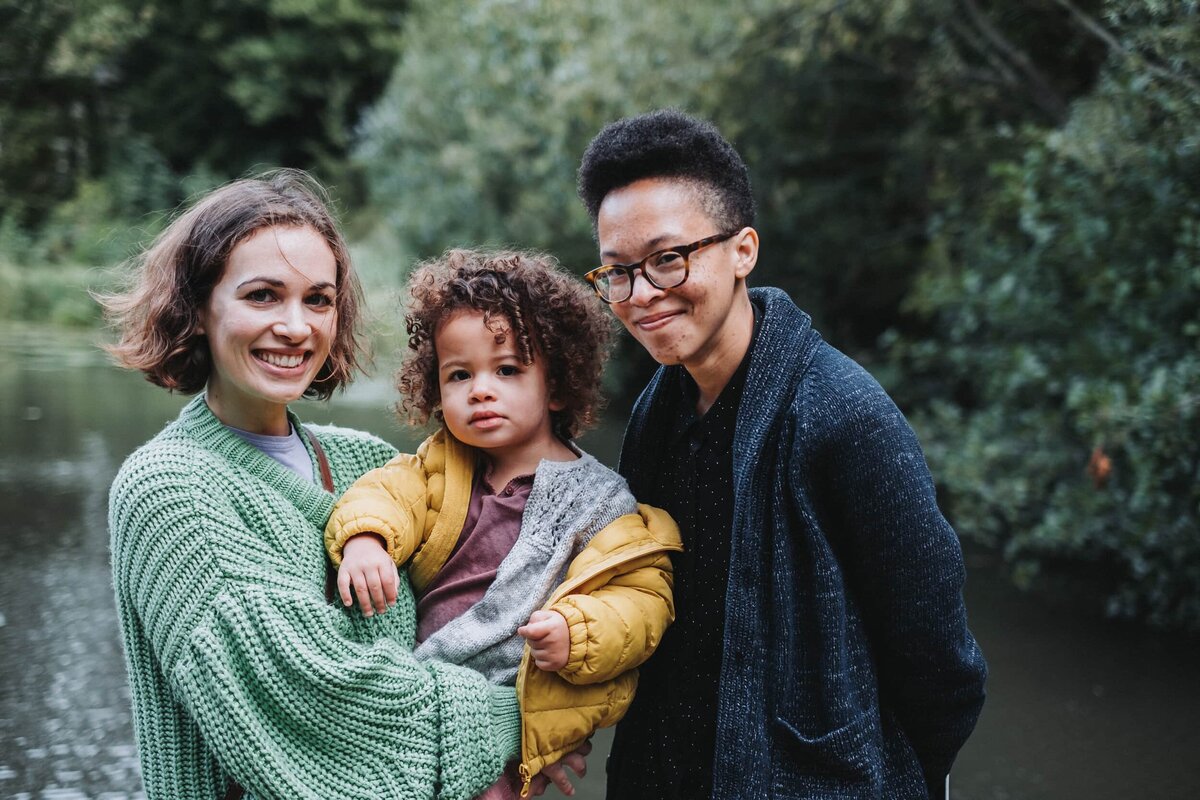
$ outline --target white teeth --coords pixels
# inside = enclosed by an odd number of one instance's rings
[[[285,368],[290,368],[298,366],[304,361],[304,355],[282,355],[264,351],[260,351],[257,356],[262,360],[274,366]]]

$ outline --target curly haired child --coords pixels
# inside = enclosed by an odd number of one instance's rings
[[[623,479],[575,446],[572,438],[594,421],[599,401],[599,379],[613,329],[594,295],[544,254],[456,250],[420,266],[410,279],[409,352],[398,376],[401,414],[414,423],[435,419],[441,427],[411,455],[402,455],[357,481],[336,505],[326,531],[326,543],[338,573],[342,601],[350,606],[352,587],[365,615],[384,610],[396,591],[396,565],[404,565],[418,599],[417,656],[472,667],[496,683],[515,684],[522,707],[520,782],[510,769],[483,797],[505,799],[527,794],[531,777],[583,744],[596,728],[615,724],[627,709],[636,686],[636,667],[651,655],[674,616],[669,552],[682,549],[677,528],[664,511],[636,504]]]

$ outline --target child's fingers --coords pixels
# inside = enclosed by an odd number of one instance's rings
[[[383,584],[385,596],[388,606],[392,607],[396,605],[398,598],[398,573],[395,565],[389,561],[385,569],[383,580]]]
[[[365,577],[368,585],[369,599],[373,607],[376,612],[382,613],[387,610],[387,605],[382,584],[381,571],[377,568],[373,567],[367,570]]]
[[[527,640],[540,640],[552,633],[554,629],[552,620],[543,620],[535,622],[531,618],[531,622],[518,629],[517,633]]]
[[[385,561],[376,568],[374,573],[378,581],[377,588],[373,590],[372,600],[378,613],[385,613],[394,603],[395,592],[394,583],[395,566],[389,561]]]
[[[540,632],[532,626],[527,625],[518,628],[517,633],[531,643],[531,645],[540,640],[546,635],[545,632]]]
[[[373,616],[374,611],[370,596],[370,589],[366,574],[360,570],[356,570],[352,575],[352,582],[355,594],[362,614],[367,617]]]
[[[577,748],[563,757],[557,765],[561,769],[567,767],[574,771],[577,777],[581,779],[585,777],[587,770],[586,756],[592,751],[591,739],[587,740]],[[566,779],[565,768],[563,771],[563,778]]]
[[[353,602],[351,594],[351,578],[349,570],[343,565],[338,571],[337,580],[337,586],[344,606],[349,607]]]

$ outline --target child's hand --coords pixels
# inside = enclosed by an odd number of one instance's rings
[[[558,671],[567,665],[570,641],[568,625],[565,618],[557,611],[540,610],[534,611],[526,625],[518,628],[517,633],[528,641],[535,666],[545,671]]]
[[[372,534],[361,534],[348,539],[343,548],[343,559],[338,572],[337,585],[344,605],[349,607],[353,603],[350,590],[352,586],[364,616],[371,617],[376,611],[383,613],[397,602],[398,582],[397,568],[386,550],[380,537]]]

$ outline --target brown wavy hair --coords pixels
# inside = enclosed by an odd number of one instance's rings
[[[525,365],[544,358],[550,398],[565,407],[551,414],[553,431],[567,441],[594,424],[602,403],[599,379],[613,339],[613,320],[587,285],[563,271],[553,257],[545,253],[456,249],[417,266],[408,283],[409,299],[406,317],[409,351],[397,375],[397,387],[403,397],[396,409],[403,420],[424,425],[431,417],[442,423],[435,335],[440,325],[456,313],[466,310],[482,312],[486,323],[500,341],[513,334],[518,355]]]
[[[363,353],[358,340],[362,294],[347,247],[329,208],[328,193],[315,179],[300,170],[283,169],[232,182],[213,191],[176,217],[145,251],[133,259],[133,272],[125,292],[95,296],[110,323],[121,334],[117,343],[104,347],[121,366],[142,371],[149,381],[166,389],[193,395],[204,388],[212,368],[207,339],[199,330],[201,315],[233,249],[261,229],[272,227],[310,227],[325,239],[335,257],[337,329],[328,358],[303,396],[324,399],[351,380]]]

